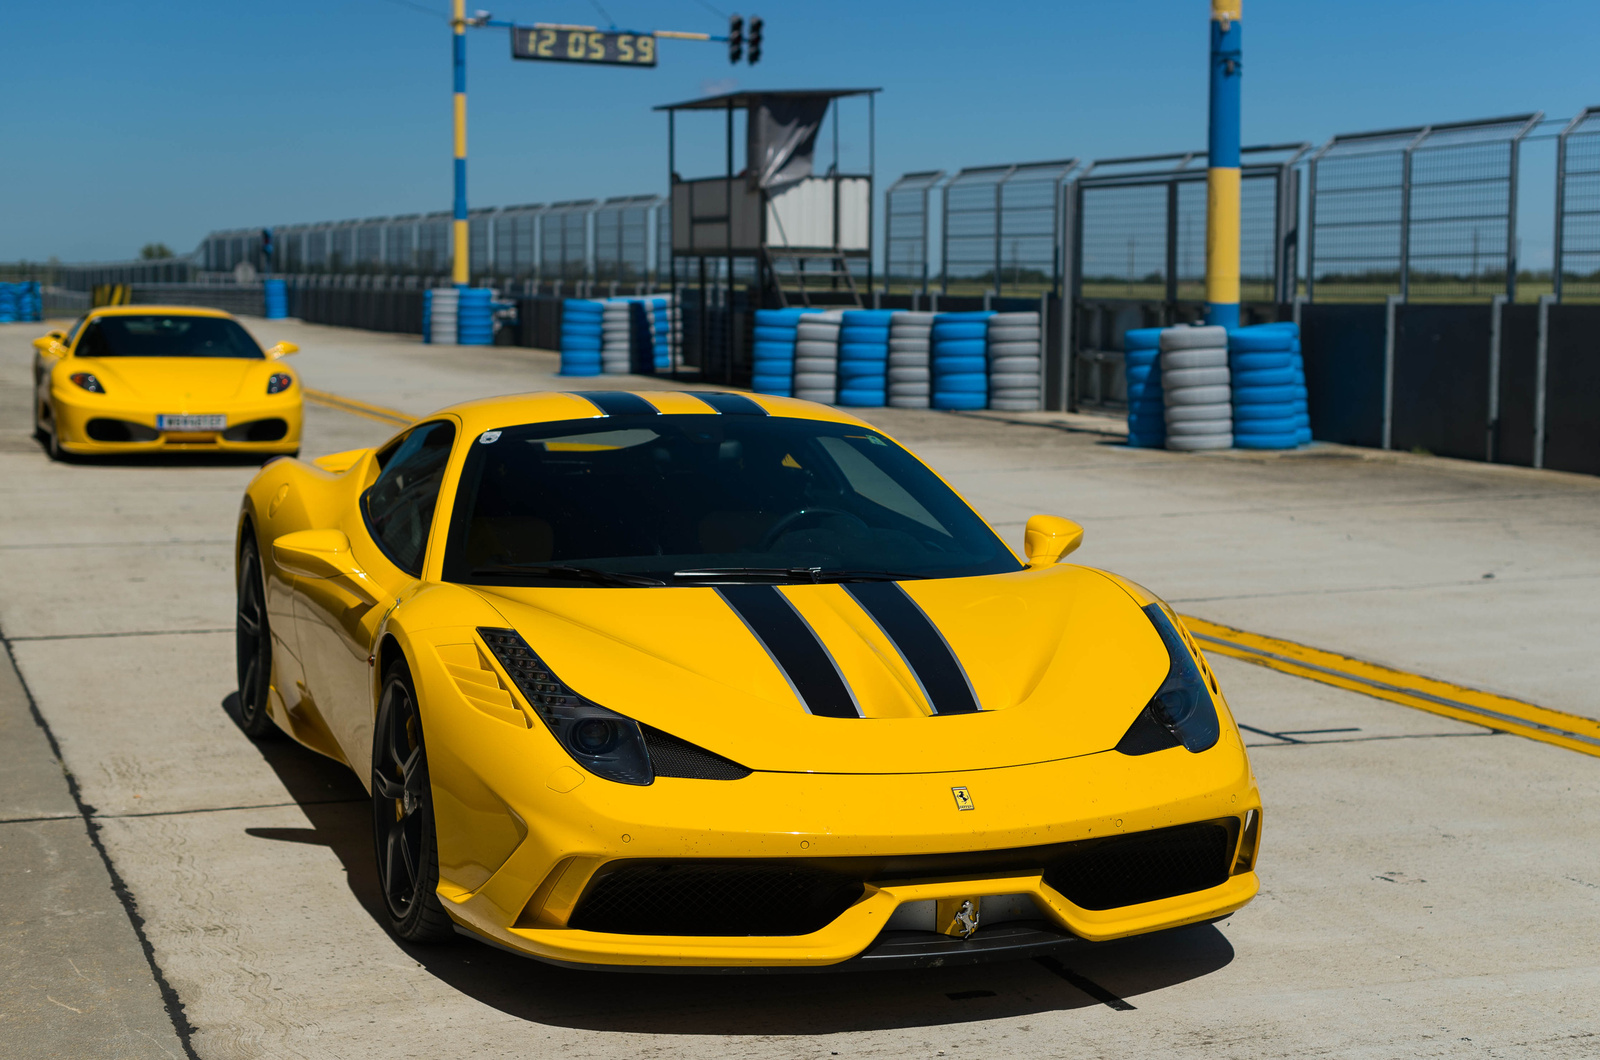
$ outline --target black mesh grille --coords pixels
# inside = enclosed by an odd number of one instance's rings
[[[865,890],[861,880],[850,875],[807,867],[758,862],[686,863],[620,862],[591,881],[569,922],[575,929],[624,934],[711,936],[790,936],[811,933],[827,925],[858,899]]]
[[[1045,881],[1073,903],[1088,910],[1103,910],[1166,898],[1210,888],[1227,881],[1238,826],[1236,818],[1222,821],[1180,826],[1075,844],[1046,870]]]
[[[223,431],[223,437],[230,441],[268,442],[281,440],[288,433],[288,425],[285,420],[278,418],[269,418],[236,425]]]
[[[752,770],[681,739],[646,725],[641,725],[647,749],[656,775],[662,777],[717,780],[737,780],[749,776]]]
[[[159,433],[154,429],[142,424],[108,418],[95,417],[87,422],[86,431],[91,440],[102,442],[119,442],[152,441],[159,437]]]

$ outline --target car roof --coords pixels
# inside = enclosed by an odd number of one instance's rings
[[[745,392],[641,390],[548,391],[500,396],[461,403],[440,410],[434,415],[447,414],[460,418],[465,438],[485,431],[523,424],[604,418],[610,415],[596,401],[605,402],[609,397],[642,399],[650,409],[664,415],[738,415],[733,411],[720,410],[697,396],[723,394],[753,404],[752,414],[830,422],[871,427],[867,423],[839,409],[810,401]],[[743,402],[731,402],[735,408]]]
[[[231,314],[221,310],[202,306],[138,305],[100,306],[89,311],[89,317],[136,315],[146,315],[191,316],[233,319]]]

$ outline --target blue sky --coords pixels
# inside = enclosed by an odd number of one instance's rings
[[[448,0],[164,0],[160,3],[58,0],[7,5],[0,50],[7,147],[0,165],[0,259],[117,260],[151,240],[187,252],[210,229],[449,208],[451,147]],[[880,189],[903,171],[1076,156],[1088,158],[1198,148],[1205,143],[1206,0],[1108,0],[967,4],[936,0],[761,0],[767,42],[760,66],[729,67],[723,45],[667,41],[654,71],[513,62],[504,30],[470,32],[470,201],[479,206],[665,190],[665,119],[650,107],[728,88],[882,86],[877,115]],[[1600,5],[1579,2],[1451,0],[1364,5],[1313,0],[1245,0],[1244,142],[1322,140],[1337,132],[1541,110],[1559,118],[1600,100],[1594,53],[1600,38]],[[721,32],[735,0],[599,0],[620,26]],[[1533,265],[1548,242],[1548,145],[1531,144],[1525,162],[1524,265]],[[472,2],[518,22],[606,22],[591,0]],[[720,128],[707,118],[686,131],[679,171],[690,177],[720,169]],[[844,164],[865,166],[865,122],[845,111]]]

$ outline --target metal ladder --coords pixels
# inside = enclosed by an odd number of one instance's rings
[[[786,308],[792,306],[791,296],[797,297],[799,306],[813,307],[812,293],[820,294],[825,290],[831,294],[847,293],[849,300],[845,305],[865,306],[844,255],[831,250],[801,251],[763,246],[761,256],[771,278],[781,306]],[[826,266],[822,268],[807,268],[808,264]],[[828,305],[842,304],[831,300]]]

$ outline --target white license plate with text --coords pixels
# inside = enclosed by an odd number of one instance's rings
[[[203,431],[220,431],[226,427],[226,415],[200,415],[182,414],[180,415],[157,415],[157,426],[159,430],[188,432]]]

